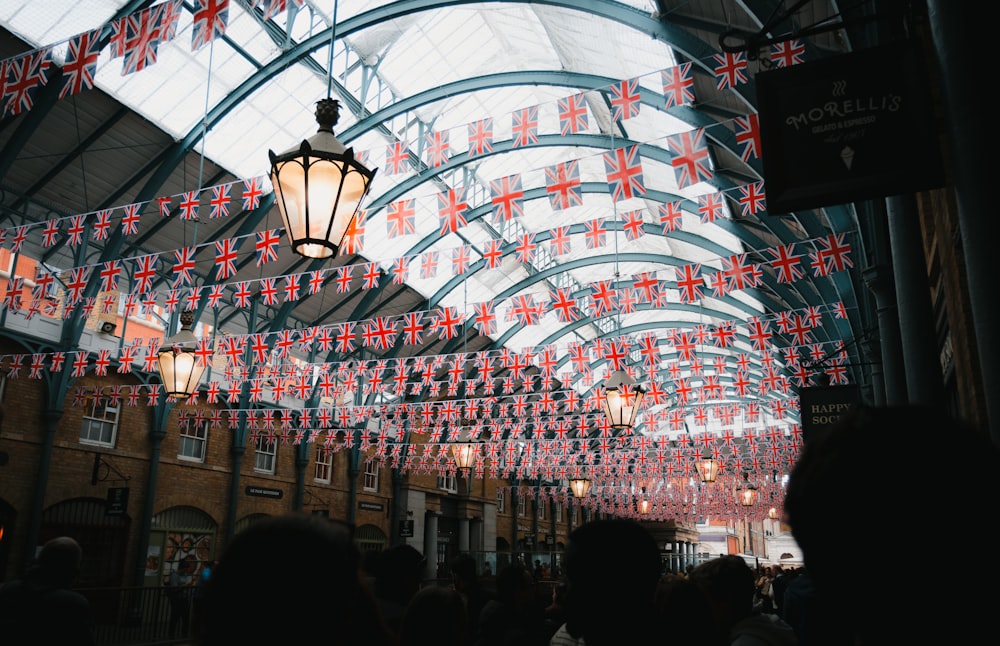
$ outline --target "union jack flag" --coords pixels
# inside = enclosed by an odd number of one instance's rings
[[[491,116],[477,121],[468,125],[468,152],[469,156],[481,156],[492,152],[493,148],[493,120]]]
[[[176,36],[177,26],[183,5],[183,0],[169,0],[152,7],[158,10],[157,20],[159,24],[161,42],[167,42],[171,40]]]
[[[461,245],[454,248],[452,252],[452,273],[455,275],[461,275],[467,272],[471,263],[471,253],[472,245]]]
[[[464,188],[456,189],[452,188],[443,193],[438,193],[438,209],[441,227],[440,235],[457,232],[461,228],[467,225],[465,214],[467,204],[464,199]]]
[[[100,35],[101,29],[78,34],[68,41],[66,59],[63,65],[63,75],[61,81],[60,99],[94,87],[94,78],[101,49]]]
[[[231,184],[217,185],[212,187],[210,202],[210,210],[209,219],[228,217],[231,198]]]
[[[522,326],[535,325],[539,322],[541,307],[535,303],[533,295],[529,294],[517,294],[512,299],[512,307],[509,315]]]
[[[229,0],[195,0],[195,8],[193,16],[192,41],[191,47],[192,51],[196,51],[213,40],[224,35],[227,27],[228,17]]]
[[[576,159],[545,168],[546,192],[549,196],[551,209],[562,210],[582,205],[582,189],[579,170],[579,163]]]
[[[188,286],[193,283],[193,277],[191,273],[195,267],[195,258],[197,247],[184,247],[174,251],[175,259],[175,263],[173,269],[174,278],[173,283],[173,287]]]
[[[851,248],[850,244],[845,241],[846,233],[835,233],[816,240],[821,247],[815,252],[810,254],[812,268],[815,276],[825,276],[836,271],[843,271],[854,266],[850,256]]]
[[[181,220],[197,220],[200,195],[199,191],[188,191],[183,194],[179,205]]]
[[[574,134],[585,131],[589,126],[588,115],[584,93],[578,93],[558,100],[557,105],[560,127],[560,131],[563,136]]]
[[[387,234],[388,238],[393,238],[416,233],[415,228],[415,215],[414,198],[406,198],[408,199],[399,200],[392,202],[388,205],[386,212],[386,220]]]
[[[123,63],[122,76],[143,70],[149,65],[156,64],[158,46],[161,41],[161,12],[158,6],[154,6],[147,9],[130,14],[124,18]]]
[[[289,0],[255,0],[252,5],[259,4],[264,15],[264,20],[269,20],[280,13],[288,10]],[[303,7],[303,0],[290,0],[295,7]]]
[[[512,146],[514,148],[527,146],[538,142],[538,106],[533,106],[521,109],[512,113]]]
[[[671,161],[679,188],[686,188],[702,181],[712,180],[713,174],[709,152],[705,141],[704,130],[700,128],[666,137],[669,148],[675,155]]]
[[[611,86],[611,97],[610,102],[612,109],[612,120],[616,123],[638,116],[640,110],[641,98],[637,78],[622,81]]]
[[[216,272],[216,280],[223,280],[236,274],[237,247],[235,239],[229,238],[225,238],[215,242],[216,252],[216,258],[215,262]]]
[[[104,262],[100,275],[102,287],[102,291],[110,291],[117,290],[118,286],[118,281],[121,271],[121,259],[117,259]]]
[[[446,164],[449,160],[449,153],[450,147],[448,131],[435,131],[427,134],[425,137],[427,147],[428,165],[432,167],[438,167]]]
[[[142,294],[152,291],[152,282],[156,275],[156,269],[159,258],[158,254],[150,254],[136,258],[135,264],[133,293]]]
[[[400,141],[396,141],[389,145],[386,150],[385,170],[386,174],[391,175],[401,174],[405,172],[409,162],[409,153],[405,143]]]
[[[262,194],[262,177],[257,177],[249,178],[243,180],[242,200],[242,210],[249,211],[258,208]]]
[[[521,175],[516,174],[490,181],[491,200],[493,207],[493,213],[498,220],[507,221],[524,215],[523,205],[524,197]]]
[[[397,333],[396,323],[390,320],[391,317],[378,317],[367,322],[365,328],[362,333],[362,342],[365,347],[373,347],[384,350],[393,347]]]
[[[428,279],[436,277],[439,261],[439,252],[435,250],[425,252],[421,255],[420,276],[423,279]]]
[[[555,312],[560,323],[567,323],[574,322],[580,319],[580,312],[576,300],[573,296],[572,287],[558,287],[550,291],[549,296],[549,304],[548,309]]]
[[[697,263],[684,265],[675,269],[678,274],[677,283],[682,303],[693,303],[701,300],[703,296],[704,279],[701,275],[701,265]]]
[[[123,214],[121,222],[121,228],[123,235],[134,235],[138,233],[139,229],[138,225],[140,220],[139,211],[142,205],[138,203],[133,203],[123,207]]]
[[[725,217],[726,213],[725,205],[721,193],[717,192],[713,192],[698,196],[698,209],[703,223],[711,223],[717,220]]]
[[[658,206],[659,219],[662,226],[662,231],[664,235],[676,230],[680,230],[682,226],[683,216],[683,210],[679,201],[673,201]]]
[[[643,174],[638,145],[632,145],[627,147],[604,153],[603,156],[609,190],[615,202],[645,195],[645,188],[643,182]]]
[[[633,210],[622,214],[621,218],[622,222],[622,226],[625,232],[627,240],[632,241],[636,240],[644,235],[644,222],[643,211],[639,210]]]
[[[459,329],[463,322],[463,318],[456,307],[442,307],[438,309],[430,327],[437,332],[439,339],[451,339],[456,338],[459,334]]]
[[[766,198],[764,190],[764,184],[762,181],[745,185],[739,187],[741,212],[743,216],[747,216],[766,210]]]
[[[771,60],[775,63],[777,67],[789,67],[793,65],[799,64],[804,61],[805,48],[801,41],[797,39],[774,44],[771,51]]]
[[[661,78],[665,100],[665,108],[692,103],[696,99],[693,90],[693,80],[691,72],[691,63],[687,62],[665,70],[661,70]]]
[[[751,113],[744,117],[739,117],[735,118],[736,131],[735,136],[737,145],[741,146],[741,159],[744,161],[749,161],[750,157],[760,158],[760,142],[759,117],[757,113]]]
[[[478,330],[481,335],[491,335],[496,333],[497,329],[497,325],[494,302],[493,300],[474,304],[474,321],[473,326]]]
[[[110,232],[112,209],[104,209],[96,213],[93,225],[93,239],[97,241],[107,240]]]
[[[277,230],[256,231],[256,242],[255,246],[256,258],[257,267],[278,260],[278,247],[280,239]]]
[[[571,250],[571,241],[569,225],[563,225],[550,230],[549,248],[550,252],[553,256],[559,256],[568,254]]]
[[[587,249],[597,249],[605,246],[607,230],[605,224],[605,219],[599,218],[590,220],[584,223],[584,236]]]
[[[47,72],[52,63],[51,48],[43,48],[26,53],[6,61],[2,69],[3,75],[2,96],[4,116],[13,116],[32,109],[36,90],[47,82]]]
[[[713,55],[713,58],[717,65],[713,70],[716,77],[717,85],[717,89],[721,90],[732,88],[741,83],[746,83],[748,79],[746,75],[747,63],[746,54],[743,52],[723,52],[725,53]]]
[[[502,249],[503,240],[492,238],[485,241],[482,255],[485,269],[495,269],[500,267],[503,254],[503,247]]]

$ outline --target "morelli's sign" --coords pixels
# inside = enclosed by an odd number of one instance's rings
[[[778,214],[912,192],[944,186],[944,173],[925,60],[917,42],[905,41],[761,73],[756,76],[762,162],[768,213]]]

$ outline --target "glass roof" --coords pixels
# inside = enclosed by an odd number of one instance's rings
[[[181,13],[174,38],[158,45],[155,62],[140,72],[126,74],[107,46],[101,50],[95,85],[175,138],[194,142],[193,149],[239,178],[267,177],[270,151],[290,148],[315,132],[314,105],[329,94],[343,103],[336,134],[378,171],[371,190],[363,256],[388,270],[396,258],[412,257],[406,283],[429,300],[430,307],[451,306],[471,317],[474,303],[503,300],[493,338],[516,350],[591,340],[619,329],[654,334],[662,345],[671,345],[673,330],[747,318],[766,309],[744,290],[716,299],[709,289],[699,305],[682,304],[675,288],[667,288],[667,307],[618,309],[586,325],[566,326],[551,309],[543,310],[538,325],[520,325],[509,313],[513,296],[531,296],[544,305],[556,287],[587,294],[591,285],[648,272],[661,281],[675,281],[675,267],[697,263],[707,272],[722,270],[722,258],[748,251],[731,229],[705,220],[697,212],[698,197],[720,190],[702,181],[679,188],[666,139],[694,128],[664,108],[661,72],[677,64],[669,43],[631,27],[630,19],[655,14],[656,2],[512,2],[460,3],[426,8],[420,2],[304,1],[265,19],[256,3],[230,2],[225,35],[192,52],[193,19],[188,6]],[[105,0],[59,0],[43,2],[0,0],[0,23],[34,46],[56,45],[54,56],[61,61],[69,37],[104,26],[133,3]],[[538,244],[533,258],[506,254],[500,267],[456,278],[451,269],[452,256],[467,247],[476,263],[490,239],[514,247],[532,235],[544,242],[556,226],[574,229],[571,247],[556,257],[546,244]],[[639,148],[646,195],[615,201],[609,191],[604,154],[633,144]],[[556,209],[546,194],[546,172],[570,161],[578,166],[583,189],[580,204]],[[490,183],[518,175],[531,198],[524,203],[524,215],[508,221],[497,218],[490,208]],[[640,110],[626,119],[616,119],[607,95],[610,85],[634,78],[643,97]],[[437,200],[453,190],[469,204],[469,223],[450,232],[442,223]],[[586,107],[587,123],[577,133],[561,133],[558,102],[578,94]],[[390,206],[410,198],[416,211],[415,230],[408,235],[387,236]],[[658,207],[673,200],[683,204],[683,236],[662,236]],[[518,114],[536,108],[538,146],[512,144]],[[492,126],[493,153],[470,154],[470,126],[487,120]],[[599,220],[608,224],[605,245],[590,249],[582,232]],[[409,163],[390,173],[388,147],[402,143],[410,153]],[[447,158],[438,168],[429,165],[428,140],[447,141]],[[643,235],[629,235],[619,223],[627,213],[641,216]],[[751,350],[745,339],[716,354],[731,356]],[[567,361],[560,376],[583,390]],[[438,261],[437,272],[421,272],[421,262]],[[331,35],[334,43],[333,74],[329,74]],[[609,369],[602,364],[595,375],[599,380]],[[723,220],[732,216],[723,202]]]

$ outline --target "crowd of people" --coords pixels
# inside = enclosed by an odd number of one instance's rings
[[[1000,452],[988,438],[929,408],[909,406],[879,409],[859,408],[825,433],[809,439],[790,475],[785,500],[786,519],[803,553],[805,567],[754,569],[736,554],[712,558],[683,573],[665,573],[658,544],[644,526],[630,519],[598,519],[577,527],[569,535],[559,578],[549,598],[541,599],[532,569],[516,562],[499,569],[491,587],[484,587],[475,558],[463,554],[450,563],[451,581],[426,583],[427,560],[413,547],[399,544],[364,563],[348,527],[313,515],[274,516],[258,522],[239,534],[216,562],[195,606],[194,634],[198,646],[339,643],[373,646],[606,646],[641,643],[675,646],[859,646],[909,642],[976,643],[985,637],[998,597],[991,585],[1000,568],[991,556],[952,573],[952,599],[938,600],[924,578],[917,541],[906,541],[882,562],[878,575],[864,580],[851,568],[853,547],[845,542],[845,528],[854,525],[886,537],[917,521],[935,503],[970,521],[990,510],[1000,494]],[[80,562],[80,545],[66,537],[47,542],[26,578],[0,587],[0,627],[4,644],[51,643],[93,645],[86,599],[69,589]],[[933,482],[933,492],[915,492],[916,476],[935,463],[962,470]],[[865,473],[874,455],[894,457],[894,473]]]

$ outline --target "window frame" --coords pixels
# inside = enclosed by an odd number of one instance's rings
[[[200,463],[204,463],[207,456],[207,447],[209,432],[210,420],[204,420],[198,423],[193,420],[187,420],[187,423],[181,426],[179,430],[179,439],[177,456],[178,460]],[[200,456],[183,453],[185,446],[200,447]]]
[[[378,460],[372,459],[368,459],[364,461],[364,467],[363,490],[367,492],[377,493],[379,485],[379,464]]]
[[[254,472],[272,474],[276,473],[277,453],[278,442],[276,438],[272,438],[266,434],[262,434],[258,436],[255,444],[254,467]]]
[[[437,488],[454,494],[458,494],[458,480],[455,473],[446,473],[443,475],[438,475],[436,484]]]
[[[80,444],[112,448],[116,447],[118,429],[120,421],[121,406],[112,406],[110,398],[102,396],[96,396],[91,398],[87,407],[83,416],[79,436]],[[105,436],[105,428],[109,428],[110,440],[101,439]],[[98,428],[98,439],[94,439],[93,428]],[[101,416],[98,416],[97,406],[102,406]]]
[[[506,494],[503,488],[497,487],[497,513],[506,513]]]
[[[316,444],[316,455],[314,463],[314,481],[325,484],[331,484],[333,472],[333,457],[334,453],[331,447],[328,447],[322,444]],[[325,477],[320,473],[325,471]]]

